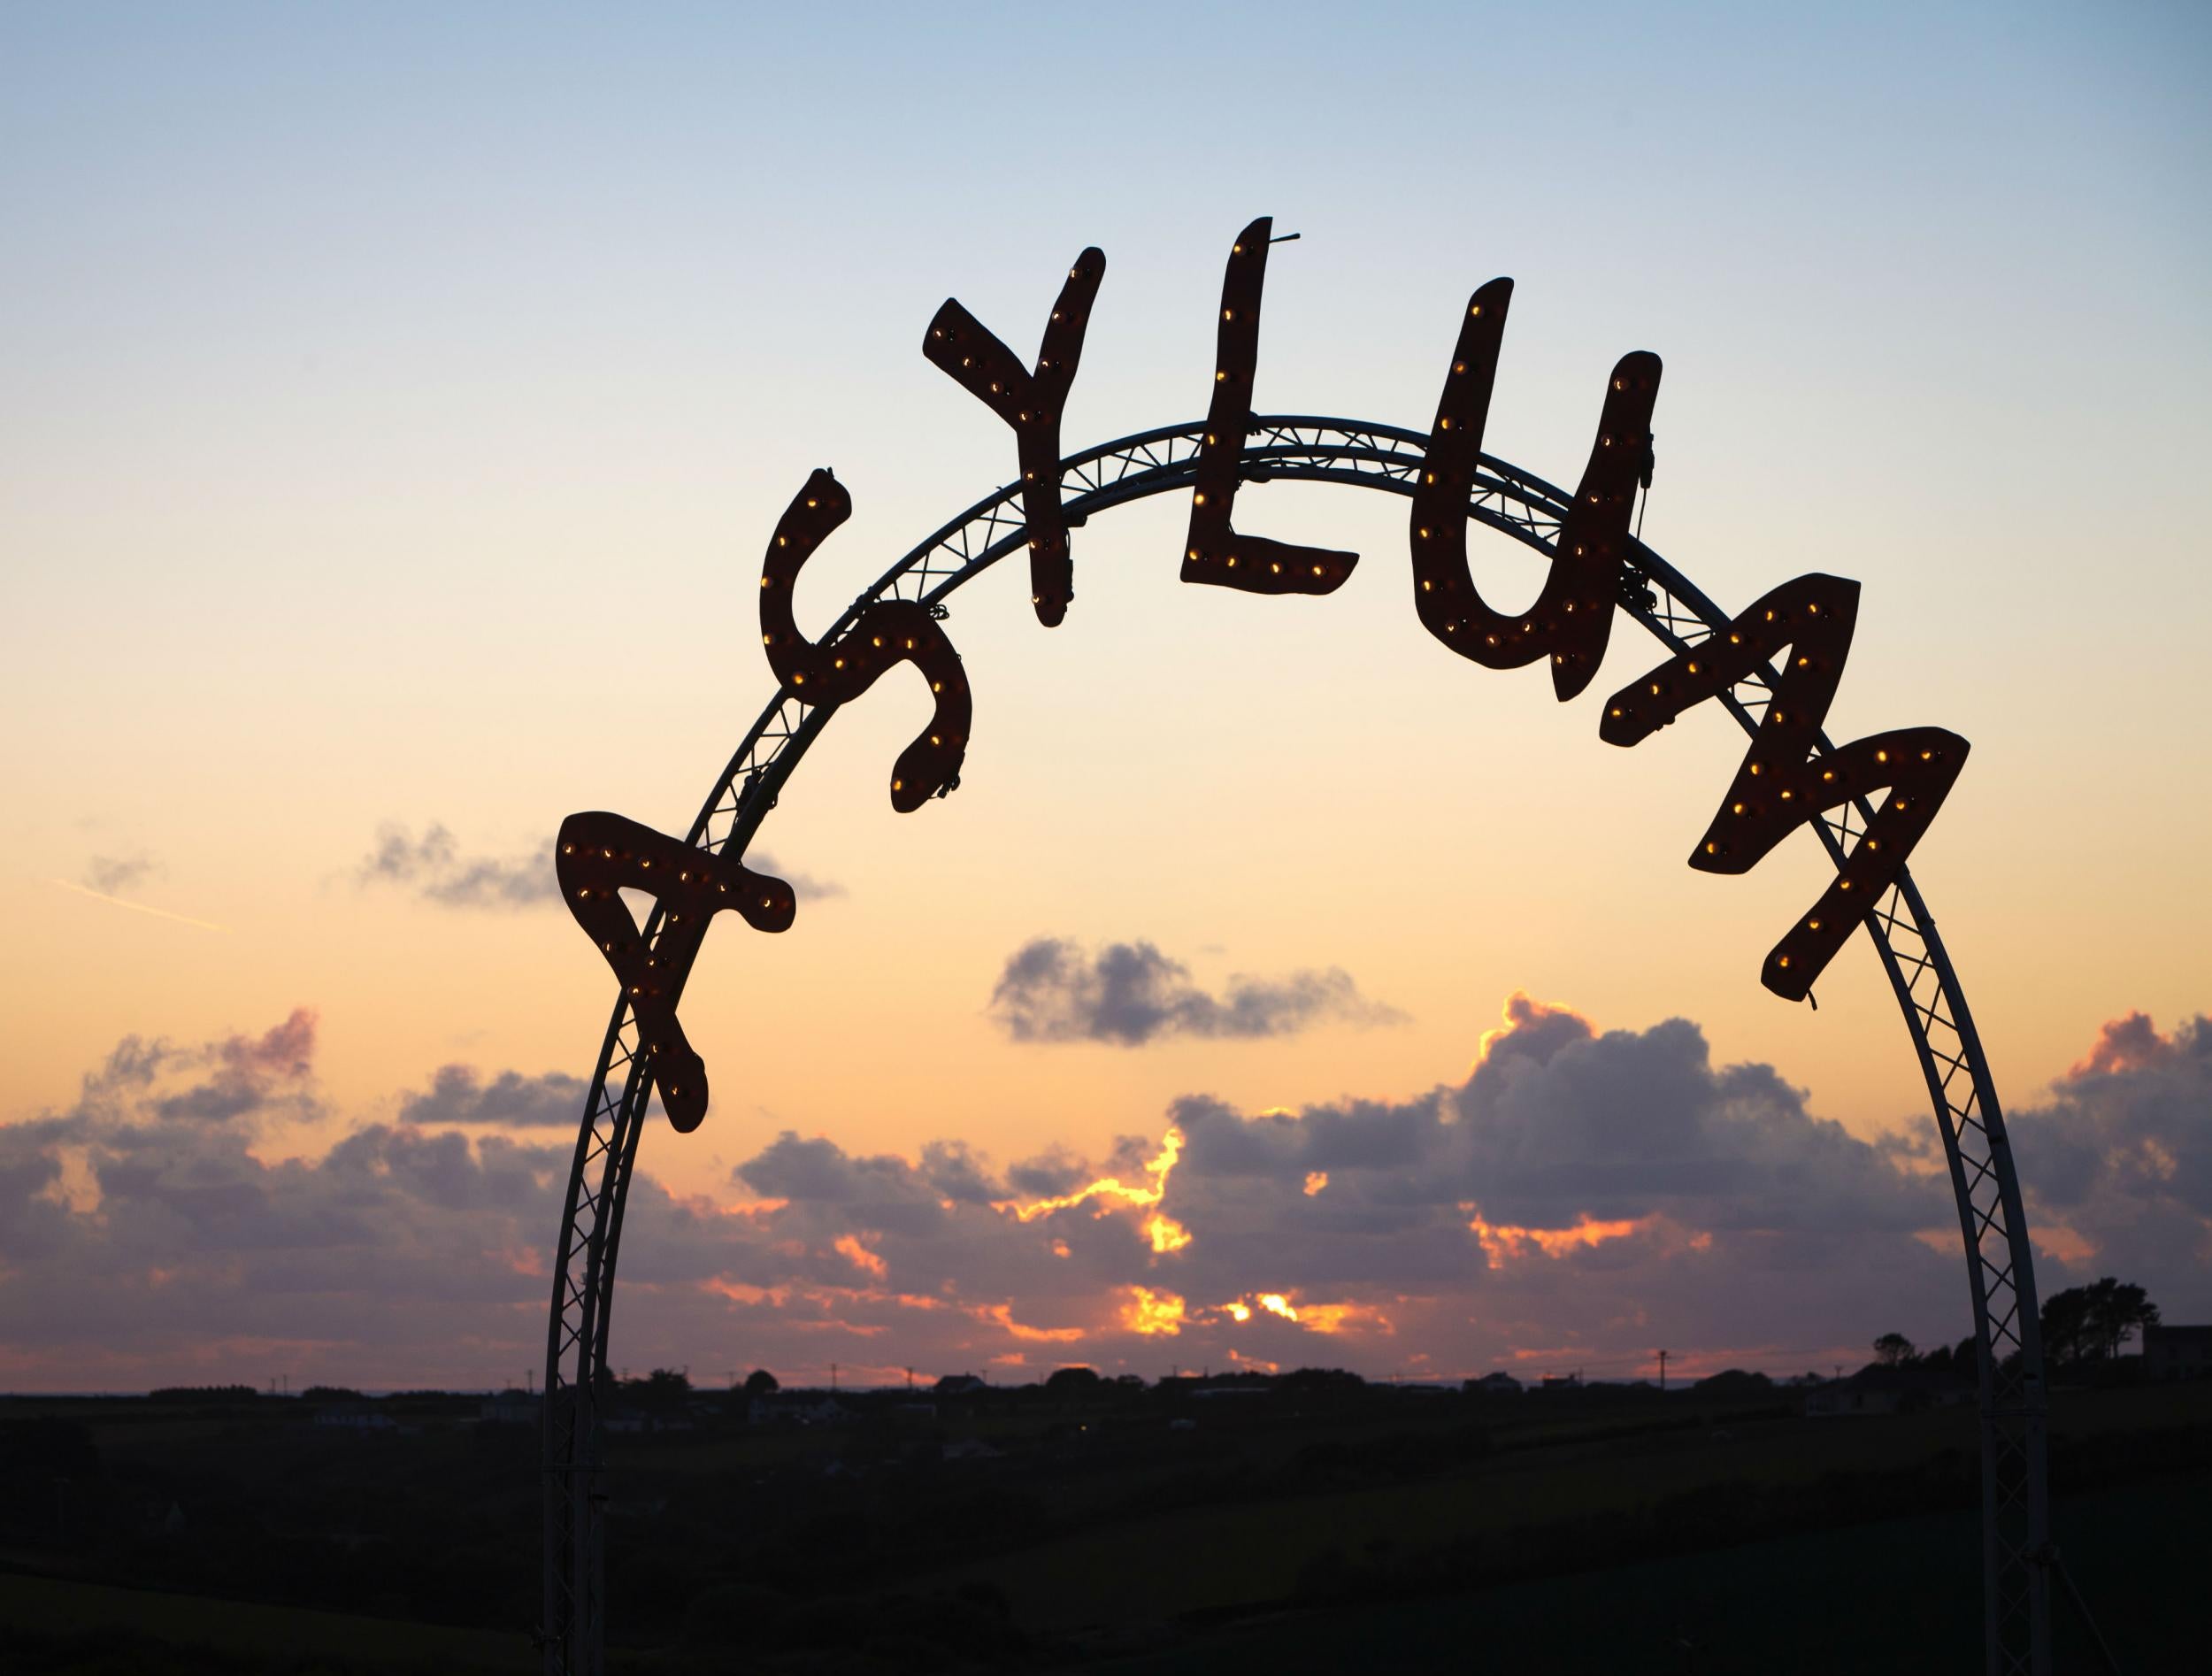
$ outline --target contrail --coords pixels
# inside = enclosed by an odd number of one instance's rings
[[[118,907],[227,934],[231,928],[159,908],[119,898],[65,880],[56,878],[50,881],[60,887]]]

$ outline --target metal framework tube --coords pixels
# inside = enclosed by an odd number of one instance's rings
[[[1991,1676],[2047,1676],[2050,1669],[2046,1389],[2032,1265],[2020,1192],[1993,1082],[1954,967],[1909,873],[1865,919],[1925,1079],[1960,1215],[1978,1350],[1981,1417],[1985,1668]],[[601,1049],[572,1165],[560,1232],[549,1324],[543,1417],[544,1520],[542,1652],[547,1676],[600,1676],[604,1668],[603,1521],[596,1398],[604,1383],[619,1230],[652,1081],[627,1008],[618,1001]],[[1337,482],[1411,496],[1429,439],[1400,427],[1311,416],[1255,417],[1238,465],[1240,480]],[[711,854],[740,856],[836,705],[810,705],[780,689],[749,730],[693,822],[687,842]],[[872,603],[898,599],[935,605],[1026,542],[1018,482],[982,499],[910,551],[860,596],[824,638],[842,634]],[[1121,438],[1063,462],[1063,514],[1071,528],[1107,509],[1191,484],[1205,427],[1191,423]],[[1636,542],[1623,609],[1671,651],[1684,650],[1726,625],[1730,617],[1659,556]],[[1486,453],[1470,497],[1468,517],[1550,557],[1571,497],[1557,487]],[[1722,702],[1747,732],[1755,732],[1778,676],[1767,670],[1740,683]],[[1830,813],[1815,829],[1838,861],[1872,816],[1862,803]],[[644,929],[649,944],[660,934],[657,911]]]

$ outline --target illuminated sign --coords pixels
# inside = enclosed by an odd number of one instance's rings
[[[1796,828],[1861,798],[1872,812],[1830,885],[1768,954],[1762,982],[1781,996],[1800,999],[1899,876],[1963,766],[1968,742],[1936,727],[1900,729],[1823,750],[1820,732],[1839,682],[1856,619],[1857,584],[1817,573],[1781,584],[1728,625],[1610,696],[1598,724],[1605,742],[1632,747],[1696,704],[1758,679],[1773,688],[1753,742],[1690,865],[1706,872],[1746,873]],[[1598,673],[1623,588],[1640,582],[1630,562],[1635,492],[1649,484],[1660,359],[1644,351],[1624,356],[1610,373],[1588,460],[1558,527],[1548,576],[1532,605],[1508,613],[1485,602],[1469,570],[1465,533],[1513,282],[1498,278],[1468,299],[1414,490],[1408,533],[1416,615],[1433,638],[1473,662],[1501,671],[1547,661],[1558,699],[1575,699]],[[708,923],[726,907],[764,932],[787,928],[795,904],[788,885],[612,814],[572,815],[562,826],[556,861],[565,900],[621,982],[666,1111],[678,1129],[695,1128],[707,1106],[706,1072],[679,1025],[675,1007]],[[961,661],[931,606],[901,599],[873,599],[834,638],[810,642],[796,629],[791,604],[800,568],[852,510],[849,494],[826,470],[814,472],[777,523],[759,574],[762,644],[787,699],[829,708],[856,699],[898,664],[911,664],[931,688],[933,717],[891,768],[890,801],[903,813],[956,788],[971,731],[972,699]],[[944,303],[926,330],[923,353],[1014,431],[1034,612],[1048,628],[1062,622],[1073,596],[1072,548],[1062,500],[1061,422],[1106,261],[1089,248],[1069,268],[1032,370],[955,299]],[[1271,219],[1259,218],[1233,242],[1221,291],[1208,412],[1194,462],[1181,580],[1264,595],[1327,595],[1343,584],[1359,556],[1240,532],[1233,520],[1252,415]],[[618,893],[629,888],[656,899],[663,923],[649,941]]]

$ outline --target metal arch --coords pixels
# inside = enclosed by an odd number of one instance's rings
[[[2016,1174],[1987,1062],[1947,952],[1914,881],[1907,873],[1865,919],[1913,1042],[1942,1139],[1964,1240],[1980,1375],[1985,1664],[1992,1676],[2045,1676],[2049,1668],[2047,1487],[2045,1467],[2046,1391],[2032,1264]],[[603,1668],[603,1535],[596,1403],[603,1380],[622,1217],[651,1084],[627,1007],[618,1000],[602,1048],[568,1181],[549,1326],[543,1421],[545,1620],[541,1632],[547,1676],[599,1676]],[[1334,481],[1411,496],[1429,438],[1396,427],[1310,416],[1254,417],[1240,461],[1240,479]],[[687,842],[710,853],[741,855],[836,705],[808,705],[781,688],[750,728],[690,827]],[[902,557],[849,605],[823,639],[843,634],[871,603],[895,598],[934,605],[1025,542],[1018,482],[978,502]],[[1071,528],[1105,509],[1189,485],[1204,427],[1195,422],[1122,438],[1064,461],[1063,507]],[[1730,617],[1658,555],[1633,542],[1621,605],[1670,650],[1679,652],[1726,626]],[[1558,487],[1486,453],[1470,499],[1469,516],[1548,556],[1570,497]],[[1722,702],[1748,734],[1755,732],[1778,676],[1768,671],[1739,684]],[[1862,800],[1823,819],[1815,828],[1838,863],[1873,815]],[[649,944],[660,933],[657,908],[643,932]]]

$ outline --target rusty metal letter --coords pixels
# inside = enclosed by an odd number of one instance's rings
[[[1232,519],[1239,481],[1239,463],[1250,418],[1261,304],[1272,218],[1262,217],[1250,223],[1235,242],[1224,274],[1214,387],[1194,474],[1194,488],[1181,580],[1235,588],[1252,593],[1325,595],[1341,586],[1357,562],[1357,554],[1290,544],[1236,533]]]
[[[1536,602],[1522,613],[1502,614],[1484,602],[1471,578],[1466,557],[1467,507],[1475,476],[1513,281],[1501,278],[1486,284],[1469,299],[1413,502],[1409,523],[1417,610],[1425,628],[1452,650],[1489,668],[1515,669],[1549,654],[1555,694],[1562,702],[1580,694],[1601,665],[1607,643],[1637,483],[1648,457],[1651,418],[1661,373],[1660,358],[1646,352],[1631,353],[1613,369],[1589,463],[1560,530],[1550,573]]]
[[[1089,314],[1107,263],[1102,251],[1092,246],[1078,256],[1049,316],[1033,373],[1024,369],[1012,351],[955,299],[947,299],[929,325],[923,344],[925,357],[999,415],[1016,433],[1030,557],[1033,606],[1044,627],[1058,626],[1072,596],[1072,565],[1068,533],[1060,501],[1061,419],[1080,356]]]
[[[1634,745],[1694,704],[1721,694],[1787,649],[1780,681],[1724,803],[1689,859],[1693,868],[1721,873],[1747,873],[1793,830],[1835,806],[1863,796],[1875,810],[1874,819],[1845,858],[1832,886],[1768,955],[1761,978],[1766,988],[1788,999],[1801,999],[1850,934],[1894,882],[1961,773],[1970,746],[1962,736],[1932,726],[1892,730],[1813,755],[1851,644],[1859,592],[1856,582],[1816,573],[1780,585],[1712,636],[1612,696],[1601,723],[1601,737],[1616,745]]]
[[[788,883],[699,850],[621,816],[600,811],[572,814],[563,823],[557,842],[556,871],[564,900],[577,922],[599,948],[617,977],[637,1025],[640,1050],[650,1056],[652,1073],[671,1123],[680,1133],[696,1129],[708,1107],[708,1081],[703,1063],[690,1045],[677,1016],[678,1002],[708,926],[715,913],[732,908],[759,931],[781,932],[794,921],[795,896]],[[626,888],[652,895],[665,911],[661,931],[650,949],[619,892]]]
[[[798,571],[827,534],[849,519],[852,504],[845,488],[826,470],[816,470],[785,511],[768,548],[760,579],[761,634],[772,671],[795,697],[809,704],[841,704],[864,693],[881,674],[902,662],[912,662],[929,682],[935,703],[930,723],[894,764],[889,794],[895,809],[906,813],[956,787],[972,724],[972,696],[959,656],[925,605],[906,600],[878,600],[866,606],[848,633],[829,643],[805,639],[795,626],[791,603]]]

